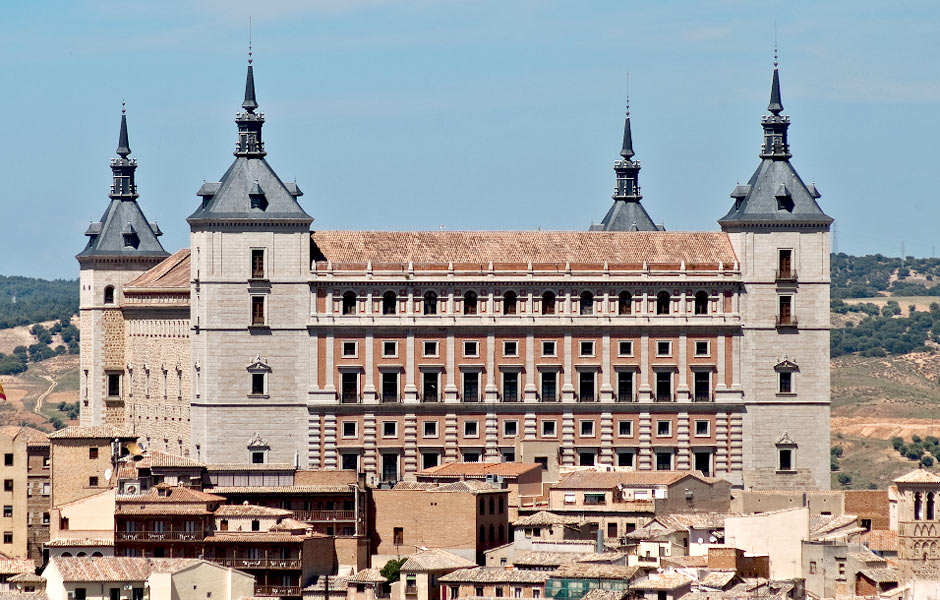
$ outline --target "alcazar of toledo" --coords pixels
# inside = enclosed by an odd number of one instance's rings
[[[213,463],[291,463],[305,468],[358,469],[372,481],[406,480],[419,470],[453,460],[542,462],[546,469],[590,465],[639,470],[698,470],[748,489],[829,486],[829,263],[831,218],[821,210],[815,185],[806,185],[790,164],[789,117],[782,114],[779,78],[775,67],[758,166],[746,184],[734,186],[730,210],[718,220],[719,231],[675,232],[658,227],[642,207],[628,111],[611,207],[601,223],[584,231],[345,231],[313,229],[296,183],[282,181],[268,163],[250,64],[233,162],[219,180],[202,184],[189,219],[190,247],[169,255],[158,240],[161,232],[141,211],[124,115],[108,205],[100,221],[89,225],[87,246],[79,253],[81,292],[81,425],[111,424],[131,431],[143,444]]]

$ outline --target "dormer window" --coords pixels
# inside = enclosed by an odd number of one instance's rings
[[[268,203],[258,180],[256,179],[249,191],[250,207],[254,209],[266,210]]]

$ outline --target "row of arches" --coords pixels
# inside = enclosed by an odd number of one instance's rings
[[[924,520],[933,521],[935,518],[935,498],[936,494],[931,492],[916,492],[914,495],[914,521]]]
[[[507,291],[501,296],[502,313],[506,315],[514,315],[518,313],[519,297],[515,291]],[[580,294],[578,301],[578,312],[582,315],[595,314],[595,295],[589,291],[585,291]],[[479,295],[473,291],[468,291],[463,295],[462,312],[466,315],[478,315]],[[427,291],[423,296],[422,315],[437,315],[439,296],[435,291]],[[355,315],[358,311],[358,297],[354,291],[347,291],[342,296],[342,315]],[[386,291],[382,297],[382,315],[393,315],[398,313],[398,295],[391,291]],[[672,295],[668,292],[662,291],[657,294],[655,309],[657,315],[669,315],[672,310]],[[633,297],[630,292],[622,291],[617,295],[617,314],[624,315],[633,314]],[[557,295],[550,291],[546,291],[541,296],[541,315],[556,315]],[[699,291],[693,296],[694,302],[693,311],[695,315],[708,315],[709,297],[705,291]]]

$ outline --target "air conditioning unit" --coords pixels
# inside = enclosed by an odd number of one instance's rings
[[[123,590],[127,591],[131,591],[132,589],[132,585],[128,584],[124,584],[126,585],[123,585]]]
[[[67,598],[74,599],[75,597],[75,591],[73,590],[68,590],[67,593]]]
[[[139,483],[127,483],[124,487],[124,495],[139,495],[141,491]]]

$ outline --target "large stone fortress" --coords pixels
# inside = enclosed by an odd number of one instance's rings
[[[539,460],[548,466],[607,465],[646,470],[700,470],[748,488],[829,486],[829,230],[832,220],[818,207],[815,185],[806,185],[793,170],[776,67],[758,168],[746,184],[734,187],[732,209],[719,220],[720,232],[668,232],[657,226],[642,207],[628,111],[612,209],[589,231],[313,231],[297,184],[280,180],[266,160],[252,70],[249,66],[234,161],[218,182],[204,183],[190,219],[191,247],[168,256],[157,240],[160,230],[139,211],[124,117],[111,203],[100,223],[91,224],[88,247],[80,255],[82,294],[82,424],[123,423],[148,444],[210,462],[279,462],[319,468],[356,468],[379,480],[396,480],[443,461]]]

